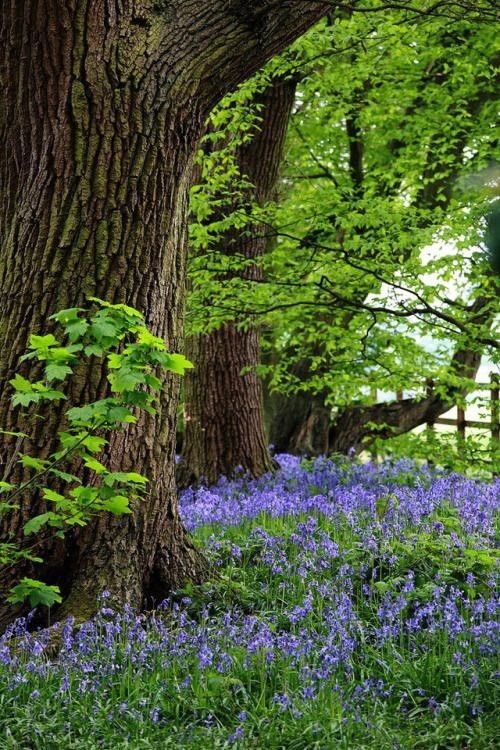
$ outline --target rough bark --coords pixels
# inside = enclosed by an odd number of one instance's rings
[[[184,425],[183,449],[177,475],[179,485],[186,486],[202,480],[212,484],[221,476],[230,476],[241,470],[254,476],[261,476],[277,467],[268,450],[264,419],[262,384],[255,372],[255,366],[260,363],[259,333],[256,326],[250,325],[243,330],[233,323],[228,323],[205,335],[193,336],[188,340],[187,353],[196,367],[186,376],[184,392]],[[257,104],[262,106],[259,126],[251,140],[238,148],[236,158],[240,173],[248,178],[252,186],[246,190],[240,201],[262,205],[274,198],[286,132],[295,94],[295,81],[276,79],[265,92],[257,96]],[[243,229],[233,229],[225,233],[218,243],[217,251],[228,256],[236,255],[251,261],[257,261],[267,249],[266,229],[257,224]],[[248,280],[259,280],[262,276],[261,268],[257,262],[248,265],[237,275]]]
[[[28,431],[32,445],[22,447],[43,456],[55,448],[55,433],[62,420],[57,408],[32,424],[26,424],[10,406],[8,380],[13,376],[30,332],[48,330],[47,319],[55,310],[82,303],[89,294],[139,307],[154,333],[165,338],[172,351],[181,348],[185,268],[185,227],[192,158],[205,117],[218,99],[311,25],[329,9],[330,3],[265,0],[234,0],[153,2],[148,0],[5,0],[0,9],[0,216],[0,421],[3,428]],[[187,539],[178,515],[174,477],[175,417],[179,384],[174,377],[167,379],[160,411],[112,438],[107,457],[113,468],[131,467],[150,476],[151,495],[126,520],[104,517],[66,542],[41,548],[49,578],[63,585],[67,611],[91,612],[97,592],[107,587],[115,598],[141,607],[151,594],[163,594],[187,578],[199,579],[206,567]],[[70,387],[69,398],[77,404],[100,397],[106,390],[106,380],[99,366],[79,372]],[[1,536],[19,538],[25,517],[41,512],[40,499],[27,497],[19,512],[5,521]],[[17,446],[14,440],[4,438],[0,447],[0,472],[12,477]],[[8,588],[15,578],[9,569],[1,581]],[[13,615],[13,611],[0,611],[0,622]]]

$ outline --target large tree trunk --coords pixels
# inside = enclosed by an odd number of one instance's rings
[[[129,0],[4,0],[0,10],[0,81],[3,99],[0,108],[0,426],[6,430],[26,430],[33,438],[23,449],[42,456],[54,450],[62,415],[55,408],[30,425],[10,406],[8,381],[17,369],[30,332],[47,330],[47,319],[55,310],[81,304],[89,294],[139,307],[152,331],[165,339],[172,350],[181,348],[185,275],[185,227],[192,158],[203,122],[218,99],[301,33],[330,8],[327,2],[256,0],[163,3]],[[166,381],[160,410],[112,438],[107,457],[113,469],[130,467],[150,477],[150,495],[127,520],[105,517],[57,546],[46,544],[39,552],[47,561],[45,572],[64,587],[66,612],[91,613],[98,593],[107,587],[116,599],[140,606],[188,578],[199,579],[206,567],[188,541],[178,515],[174,477],[175,417],[179,384],[173,376]],[[76,374],[68,396],[77,405],[105,394],[106,379],[98,366]],[[19,512],[5,520],[1,535],[19,538],[25,518],[41,511],[39,498],[26,498]],[[0,448],[0,465],[7,478],[19,476],[15,469],[16,440],[5,438]],[[4,571],[3,583],[8,589],[15,579],[11,570]],[[0,622],[14,614],[4,609],[0,614]]]
[[[260,362],[259,332],[252,324],[243,329],[231,322],[208,334],[189,337],[187,353],[196,368],[186,376],[184,394],[184,433],[182,454],[178,469],[178,484],[183,487],[202,480],[212,484],[221,476],[231,476],[240,469],[254,476],[261,476],[277,467],[268,450],[264,419],[262,384],[254,369]],[[241,199],[249,204],[256,203],[262,206],[274,198],[287,127],[294,100],[296,81],[277,79],[256,101],[262,106],[260,126],[250,141],[237,148],[236,159],[241,175],[248,178],[252,186],[245,191]],[[263,276],[258,261],[267,248],[266,229],[260,225],[227,231],[219,241],[217,251],[227,256],[236,255],[252,261],[238,276],[250,280],[258,280]]]

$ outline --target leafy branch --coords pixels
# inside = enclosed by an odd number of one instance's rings
[[[23,525],[24,537],[38,535],[38,539],[28,547],[8,542],[0,544],[0,561],[4,572],[19,564],[22,559],[32,562],[43,562],[32,554],[41,542],[40,533],[53,530],[49,538],[63,538],[69,528],[86,525],[97,514],[107,512],[117,515],[131,514],[130,502],[144,497],[148,479],[139,473],[110,471],[100,459],[109,442],[102,433],[119,430],[137,421],[137,412],[155,413],[156,396],[163,386],[158,374],[167,371],[180,375],[192,365],[182,355],[167,353],[164,341],[151,333],[146,327],[142,316],[137,310],[122,304],[114,305],[92,297],[90,309],[74,308],[60,311],[51,318],[63,328],[66,341],[62,342],[52,334],[30,336],[29,351],[20,360],[24,362],[34,360],[43,364],[43,377],[33,382],[18,373],[10,382],[14,390],[13,406],[33,407],[45,402],[59,402],[67,399],[65,393],[53,384],[64,383],[84,361],[94,357],[105,363],[111,395],[85,405],[68,408],[65,413],[67,428],[58,433],[60,448],[46,459],[18,452],[18,462],[24,469],[35,471],[32,477],[18,484],[11,484],[6,476],[0,483],[0,493],[7,498],[0,505],[0,517],[19,509],[15,500],[28,497],[36,490],[46,506],[43,512],[29,518]],[[25,576],[11,591],[6,600],[14,604],[29,599],[31,606],[42,604],[48,606],[61,601],[59,588]],[[86,484],[74,471],[74,464],[88,476]],[[21,442],[29,436],[22,433],[15,433]],[[50,479],[58,489],[47,484]]]

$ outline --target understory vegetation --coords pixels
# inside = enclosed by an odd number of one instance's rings
[[[183,520],[214,565],[207,584],[187,587],[144,616],[125,608],[115,612],[105,591],[97,618],[79,625],[70,620],[32,633],[26,620],[17,620],[0,639],[0,743],[2,748],[240,748],[324,749],[329,748],[468,748],[476,750],[496,747],[495,681],[498,676],[498,600],[494,589],[498,558],[495,549],[495,509],[498,505],[500,480],[481,481],[401,461],[376,465],[347,459],[306,461],[281,454],[279,472],[259,479],[220,480],[216,486],[185,490],[181,498]]]

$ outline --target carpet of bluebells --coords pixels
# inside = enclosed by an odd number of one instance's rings
[[[495,522],[500,496],[500,480],[480,481],[417,467],[406,461],[379,465],[321,459],[311,463],[280,455],[281,471],[260,479],[221,480],[216,487],[185,491],[180,499],[184,521],[213,563],[212,580],[200,587],[188,586],[149,614],[138,616],[129,609],[114,612],[104,591],[96,619],[77,628],[71,621],[29,634],[25,620],[17,621],[0,640],[0,748],[188,748],[287,749],[497,748],[499,726],[496,722],[499,640]]]

